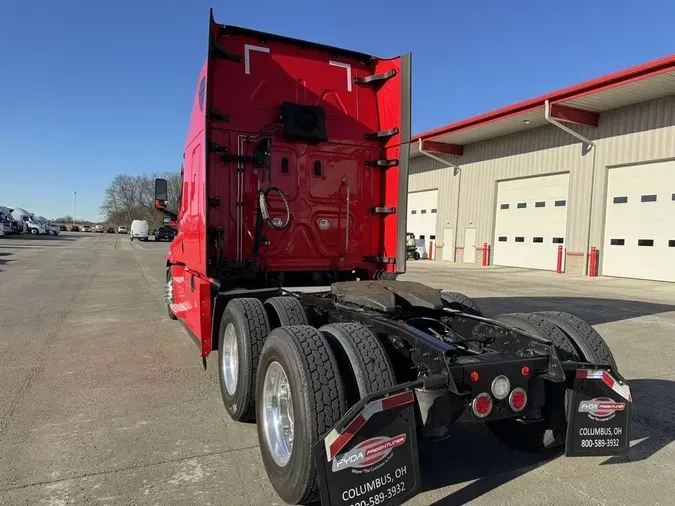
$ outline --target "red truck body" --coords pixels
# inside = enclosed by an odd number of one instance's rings
[[[167,265],[172,284],[172,312],[185,323],[200,342],[203,357],[211,351],[215,320],[213,302],[218,292],[240,288],[256,289],[272,286],[328,285],[336,281],[390,277],[405,271],[405,234],[410,126],[410,55],[389,59],[216,23],[210,14],[207,56],[197,82],[182,168],[182,188],[176,238],[170,246]],[[259,191],[274,185],[284,194],[291,214],[287,226],[280,231],[265,223],[257,232]],[[270,220],[285,221],[285,202],[274,193],[268,194]],[[260,148],[269,139],[266,152]]]

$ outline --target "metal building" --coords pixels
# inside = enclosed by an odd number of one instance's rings
[[[411,150],[408,215],[409,231],[432,243],[436,261],[481,263],[485,243],[490,264],[549,270],[558,269],[558,249],[562,246],[561,267],[565,273],[584,274],[595,271],[601,275],[658,280],[675,281],[675,55],[414,136]]]

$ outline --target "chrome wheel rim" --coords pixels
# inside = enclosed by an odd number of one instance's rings
[[[289,462],[292,453],[294,436],[294,417],[291,391],[287,376],[282,366],[276,361],[270,364],[266,371],[263,383],[263,396],[262,403],[264,436],[266,445],[274,461],[278,466],[283,467]]]
[[[223,339],[223,359],[221,365],[221,371],[227,393],[232,396],[236,390],[238,378],[238,364],[239,360],[238,353],[238,348],[235,328],[232,323],[228,323],[226,327]]]

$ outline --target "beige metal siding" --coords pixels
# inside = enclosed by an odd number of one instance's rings
[[[603,237],[607,170],[608,166],[675,157],[675,97],[668,97],[602,113],[599,128],[571,127],[595,141],[596,149],[585,150],[580,141],[552,125],[516,133],[465,146],[463,157],[447,157],[462,168],[458,223],[455,227],[456,196],[459,177],[453,175],[453,169],[422,155],[411,160],[410,191],[439,188],[439,212],[436,237],[443,238],[443,228],[456,228],[456,246],[463,247],[464,228],[477,227],[477,245],[493,244],[496,184],[502,180],[565,172],[570,172],[570,187],[568,201],[568,228],[565,247],[568,253],[585,253],[590,230],[591,246],[601,246]],[[574,262],[582,271],[584,262]],[[592,175],[595,164],[595,181]],[[591,214],[591,191],[593,194]]]

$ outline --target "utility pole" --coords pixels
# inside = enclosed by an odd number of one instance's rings
[[[76,207],[77,197],[77,193],[78,192],[74,191],[74,206],[73,221],[73,225],[75,224],[76,216]]]

